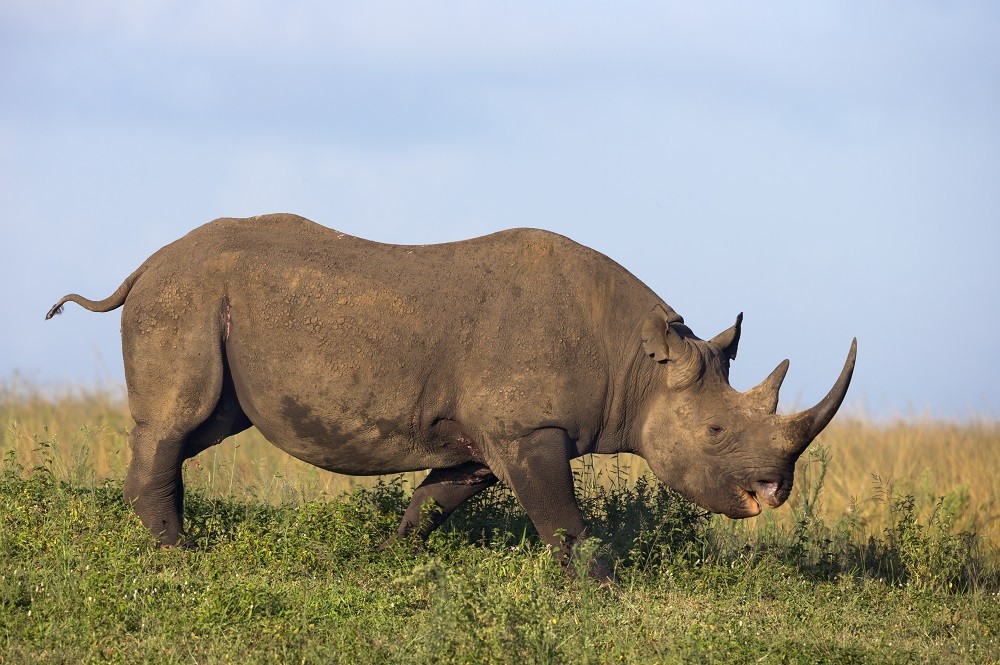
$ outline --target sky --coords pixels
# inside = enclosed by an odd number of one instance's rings
[[[1000,313],[1000,5],[988,2],[546,2],[320,2],[87,0],[3,0],[0,11],[0,380],[46,387],[123,385],[118,313],[94,314],[70,304],[61,318],[43,321],[46,310],[67,291],[103,299],[153,251],[213,218],[290,211],[341,231],[384,242],[422,244],[463,239],[510,227],[539,227],[562,233],[617,260],[667,301],[702,338],[713,337],[745,312],[741,345],[730,379],[740,391],[753,386],[786,356],[792,364],[781,395],[786,408],[810,406],[832,386],[855,336],[859,345],[857,368],[845,410],[868,417],[999,418]]]

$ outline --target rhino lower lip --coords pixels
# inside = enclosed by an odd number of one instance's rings
[[[761,504],[757,497],[756,492],[740,488],[740,492],[742,493],[743,502],[749,516],[757,516],[762,510]]]

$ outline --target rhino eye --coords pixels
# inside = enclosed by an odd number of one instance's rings
[[[722,434],[725,430],[725,428],[719,425],[711,425],[708,429],[709,434],[713,436],[718,436]]]

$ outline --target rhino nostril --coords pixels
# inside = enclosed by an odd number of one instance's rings
[[[753,488],[756,493],[761,496],[768,505],[775,506],[783,501],[778,497],[778,493],[780,486],[780,482],[772,480],[758,480],[753,483]]]

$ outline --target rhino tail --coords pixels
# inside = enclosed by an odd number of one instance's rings
[[[57,314],[61,314],[65,303],[73,301],[91,312],[107,312],[115,309],[123,305],[131,289],[140,276],[145,272],[146,264],[143,264],[122,283],[114,293],[102,300],[94,301],[74,293],[63,296],[47,313],[45,319],[50,319]]]

